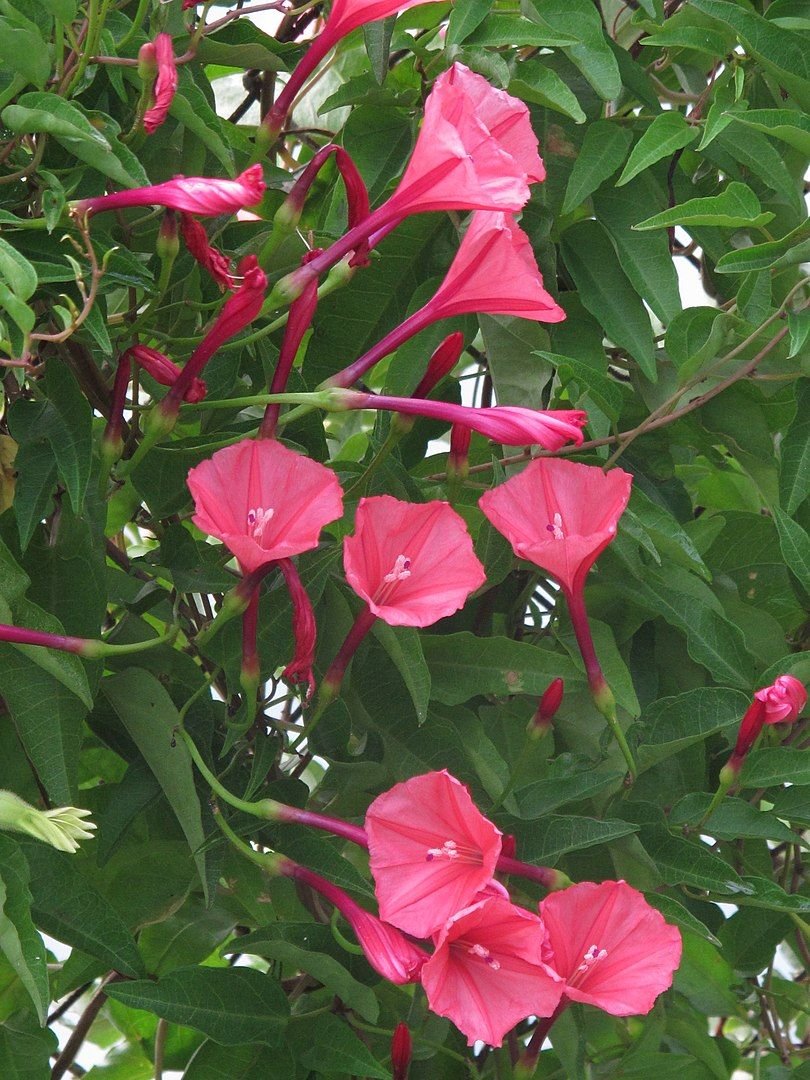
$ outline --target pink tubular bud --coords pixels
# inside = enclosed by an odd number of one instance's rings
[[[530,722],[528,730],[530,734],[538,738],[543,736],[550,729],[552,721],[562,702],[564,691],[564,680],[558,676],[549,685],[542,695],[536,711]]]
[[[162,385],[169,387],[174,387],[183,370],[166,356],[153,348],[140,344],[129,347],[123,355],[122,359],[132,360],[138,364],[156,381]],[[182,399],[189,403],[195,403],[201,401],[206,396],[207,390],[205,382],[198,378],[192,378]]]
[[[260,164],[251,166],[235,179],[178,176],[166,182],[81,200],[70,204],[75,213],[91,215],[102,211],[142,206],[159,205],[172,209],[207,216],[229,213],[257,204],[262,198],[266,187]]]
[[[450,479],[464,482],[469,474],[469,460],[468,456],[472,432],[470,428],[463,424],[454,423],[451,429],[450,444],[450,451],[447,464],[447,471]]]
[[[278,564],[287,584],[293,607],[293,627],[295,643],[295,652],[292,660],[283,671],[283,677],[290,682],[301,682],[306,684],[306,701],[311,698],[315,684],[312,670],[316,643],[316,622],[311,602],[295,566],[290,559],[280,559]]]
[[[392,1080],[407,1080],[412,1056],[412,1040],[408,1026],[400,1021],[393,1034],[391,1048]]]
[[[226,289],[233,289],[235,285],[231,272],[229,259],[220,251],[210,244],[205,229],[197,220],[187,213],[182,213],[181,218],[181,228],[183,239],[190,254],[211,276],[222,291]]]
[[[178,76],[171,34],[159,33],[154,41],[154,59],[157,66],[157,76],[152,89],[153,101],[143,118],[143,126],[146,133],[150,134],[163,124],[167,116],[178,85]]]
[[[455,367],[463,350],[464,344],[464,338],[462,333],[458,331],[447,336],[434,351],[428,363],[426,371],[411,396],[415,398],[426,398],[431,392]]]
[[[418,981],[421,969],[429,955],[412,943],[398,930],[362,908],[344,891],[314,872],[288,859],[283,859],[279,866],[280,873],[306,884],[323,896],[337,908],[351,926],[370,965],[384,978],[393,983],[400,985]]]

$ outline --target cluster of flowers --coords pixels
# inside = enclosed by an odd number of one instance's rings
[[[495,874],[500,867],[520,871],[522,864],[502,857],[506,838],[476,807],[465,786],[444,770],[410,778],[377,797],[367,811],[364,830],[343,828],[338,820],[325,819],[326,826],[367,847],[381,918],[364,911],[343,892],[305,868],[280,866],[280,871],[315,888],[339,908],[353,928],[375,970],[393,983],[421,982],[432,1011],[451,1020],[469,1039],[500,1047],[505,1034],[527,1017],[556,1018],[571,1001],[590,1004],[619,1017],[649,1013],[657,996],[669,987],[681,956],[681,935],[638,892],[622,881],[575,884],[551,893],[540,903],[539,915],[515,904]],[[432,942],[431,953],[410,939]]]

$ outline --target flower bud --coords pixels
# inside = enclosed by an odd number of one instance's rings
[[[407,1080],[412,1054],[412,1040],[408,1026],[400,1021],[395,1030],[392,1039],[391,1048],[392,1080]]]
[[[563,700],[564,688],[564,680],[558,677],[551,682],[542,695],[536,711],[530,722],[527,730],[532,737],[538,739],[544,736],[551,727],[551,723]]]
[[[44,811],[38,809],[11,792],[0,790],[0,829],[25,833],[64,852],[73,853],[78,849],[81,840],[92,838],[96,825],[89,819],[90,811],[73,807],[62,807]]]

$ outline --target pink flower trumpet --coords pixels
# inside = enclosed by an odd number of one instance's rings
[[[157,66],[157,76],[152,89],[152,103],[145,113],[143,119],[143,126],[146,133],[151,134],[165,122],[178,85],[178,76],[171,34],[161,33],[156,36],[154,43],[147,43],[140,49],[139,62],[145,66]]]
[[[279,295],[297,295],[308,279],[320,275],[363,242],[411,214],[437,210],[520,211],[529,197],[529,183],[545,178],[526,104],[498,89],[457,62],[437,79],[425,104],[424,118],[409,164],[392,197],[306,267],[293,272],[280,286]]]
[[[77,201],[71,204],[74,213],[90,215],[104,211],[139,206],[159,205],[169,209],[207,216],[222,214],[231,214],[242,208],[252,206],[259,202],[264,194],[265,186],[260,165],[252,165],[234,180],[214,178],[178,176],[164,183],[118,192]]]
[[[556,451],[569,442],[579,445],[583,442],[582,428],[587,421],[587,414],[580,410],[537,410],[514,406],[497,406],[481,408],[439,401],[405,398],[335,389],[330,392],[330,399],[346,409],[373,409],[390,411],[446,421],[450,425],[461,425],[503,445],[514,446],[539,445],[550,451]]]
[[[430,0],[335,0],[331,7],[328,19],[322,32],[312,43],[304,56],[291,74],[286,84],[268,112],[262,119],[265,139],[268,143],[275,139],[282,128],[295,97],[310,74],[337,42],[359,26],[388,17]]]
[[[229,259],[220,251],[211,245],[204,227],[197,220],[187,213],[182,213],[181,218],[181,232],[187,248],[192,256],[213,278],[221,290],[235,288],[235,283],[231,271]]]
[[[470,312],[518,316],[536,321],[555,323],[564,320],[565,313],[545,289],[528,238],[511,216],[500,212],[479,211],[474,214],[456,255],[440,288],[432,298],[357,360],[324,382],[324,386],[348,387],[364,376],[371,367],[431,323]]]
[[[428,956],[426,952],[409,941],[401,932],[362,908],[344,891],[316,873],[283,857],[279,863],[279,873],[303,883],[318,892],[337,908],[351,926],[370,965],[384,978],[393,983],[401,985],[419,981],[420,972]]]

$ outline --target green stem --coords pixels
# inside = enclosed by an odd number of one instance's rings
[[[724,783],[721,781],[706,811],[695,828],[696,830],[700,830],[712,815],[723,800],[732,785],[731,783]]]
[[[279,862],[283,857],[271,851],[262,853],[256,851],[233,831],[224,819],[222,813],[216,813],[214,817],[220,829],[237,850],[252,862],[274,876],[279,876]]]
[[[273,800],[264,800],[260,802],[249,802],[241,799],[231,793],[217,778],[207,766],[192,738],[182,725],[178,725],[176,730],[185,743],[190,755],[198,770],[214,792],[225,802],[234,808],[250,815],[266,820],[272,820],[271,816],[266,812],[268,804]]]
[[[185,404],[181,406],[181,411],[193,409],[217,410],[235,408],[241,409],[256,406],[265,406],[271,404],[294,404],[307,405],[310,412],[312,408],[334,409],[335,405],[328,392],[289,392],[272,394],[266,393],[226,399],[214,400],[205,400],[191,405]]]
[[[140,0],[130,28],[116,45],[116,50],[119,56],[136,35],[141,27],[151,3],[151,0]]]
[[[172,626],[162,635],[145,641],[117,645],[108,643],[104,641],[99,641],[91,656],[95,657],[120,656],[136,654],[154,649],[166,644],[172,644],[176,639],[179,632],[179,626]]]

